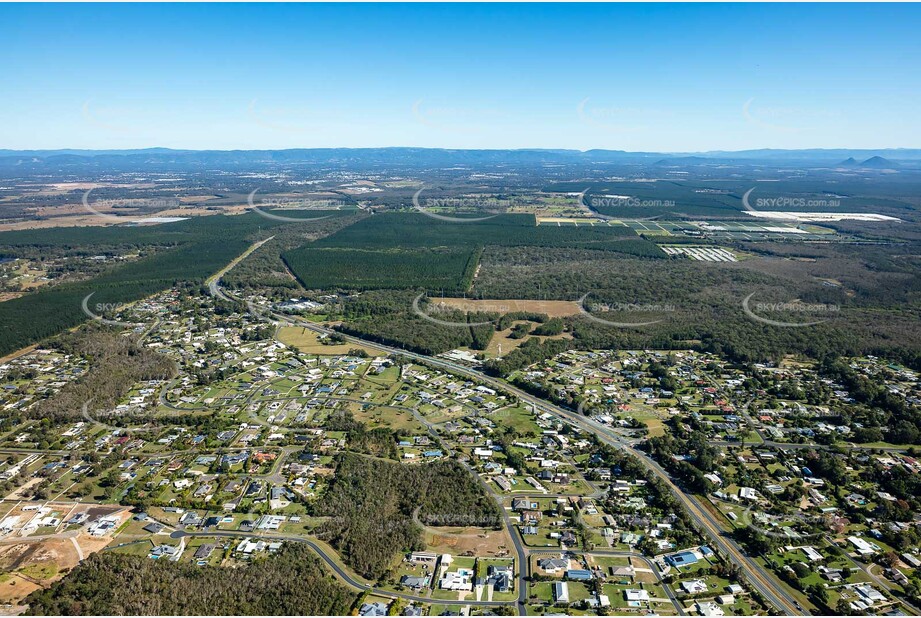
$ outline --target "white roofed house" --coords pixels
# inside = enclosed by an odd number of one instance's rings
[[[553,599],[555,603],[569,603],[570,600],[568,586],[567,582],[554,582],[552,585],[552,589]]]
[[[698,594],[709,591],[707,585],[703,580],[697,579],[695,580],[685,581],[680,584],[681,588],[688,594]]]
[[[718,605],[711,601],[702,602],[701,600],[694,604],[699,615],[704,616],[724,616],[725,614],[724,610]]]
[[[543,558],[538,560],[538,566],[547,573],[555,573],[569,568],[569,560],[564,558]]]
[[[455,571],[446,571],[439,583],[439,588],[446,590],[471,591],[473,587],[473,571],[465,568],[459,568]]]
[[[148,555],[151,559],[160,559],[162,558],[174,561],[178,561],[184,550],[184,543],[179,544],[181,545],[174,546],[163,544],[152,548]]]
[[[854,547],[857,553],[863,556],[875,553],[880,550],[879,546],[869,542],[862,538],[854,536],[849,536],[848,540]]]
[[[649,601],[650,598],[647,590],[637,589],[628,589],[624,591],[624,597],[626,601],[631,602],[642,602]]]
[[[236,552],[248,556],[265,550],[268,546],[263,540],[255,541],[251,538],[246,538],[236,547]]]
[[[854,589],[864,602],[868,605],[873,605],[877,603],[881,603],[886,601],[886,597],[877,590],[868,584],[856,585]]]

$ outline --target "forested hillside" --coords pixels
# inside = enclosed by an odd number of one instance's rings
[[[365,577],[377,579],[386,573],[398,552],[423,549],[421,530],[412,518],[418,508],[418,518],[424,525],[498,527],[501,521],[499,508],[467,471],[458,462],[446,461],[412,466],[384,461],[355,454],[346,453],[338,456],[336,474],[325,496],[317,502],[318,514],[332,517],[318,532],[341,553],[347,564]]]
[[[336,581],[310,549],[303,545],[287,544],[275,555],[240,568],[202,567],[192,564],[105,552],[92,555],[61,580],[46,590],[37,591],[26,599],[31,615],[346,615],[358,595]]]

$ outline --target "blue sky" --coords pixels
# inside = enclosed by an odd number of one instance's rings
[[[234,149],[310,147],[593,148],[670,151],[759,148],[851,147],[856,148],[921,147],[921,5],[756,4],[498,5],[292,5],[244,4],[204,5],[3,5],[0,13],[0,148],[124,148],[153,147]]]

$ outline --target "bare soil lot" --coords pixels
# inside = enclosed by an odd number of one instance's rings
[[[429,551],[434,551],[438,553],[447,553],[455,555],[464,555],[468,552],[472,552],[479,556],[508,556],[513,550],[513,545],[506,530],[486,530],[479,528],[437,528],[429,527],[424,530],[424,540]]]
[[[581,312],[578,302],[573,301],[502,299],[498,300],[478,300],[459,298],[434,298],[430,301],[437,305],[442,303],[448,307],[469,312],[493,312],[498,313],[525,312],[542,313],[552,317],[561,317],[575,315]]]

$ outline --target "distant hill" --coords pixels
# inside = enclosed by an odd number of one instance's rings
[[[392,147],[388,148],[315,148],[268,150],[176,150],[165,148],[122,150],[0,150],[0,168],[16,168],[20,174],[77,170],[104,170],[108,172],[150,170],[189,170],[218,167],[228,169],[298,165],[346,168],[430,168],[464,166],[508,166],[531,167],[596,164],[629,165],[655,164],[664,166],[725,165],[749,166],[762,164],[777,165],[830,167],[847,158],[843,165],[851,166],[851,161],[864,160],[860,167],[881,169],[897,167],[895,160],[908,163],[921,162],[921,149],[846,150],[838,149],[717,151],[684,153],[631,152],[618,150],[514,149],[456,149]]]
[[[695,156],[678,156],[659,160],[655,162],[655,165],[698,165],[711,164],[724,162],[728,159],[725,156],[718,159],[705,156]]]
[[[856,167],[860,164],[854,157],[850,157],[843,161],[838,164],[839,167]]]
[[[874,156],[862,162],[860,166],[864,168],[885,169],[890,169],[898,167],[898,164],[880,156]]]

